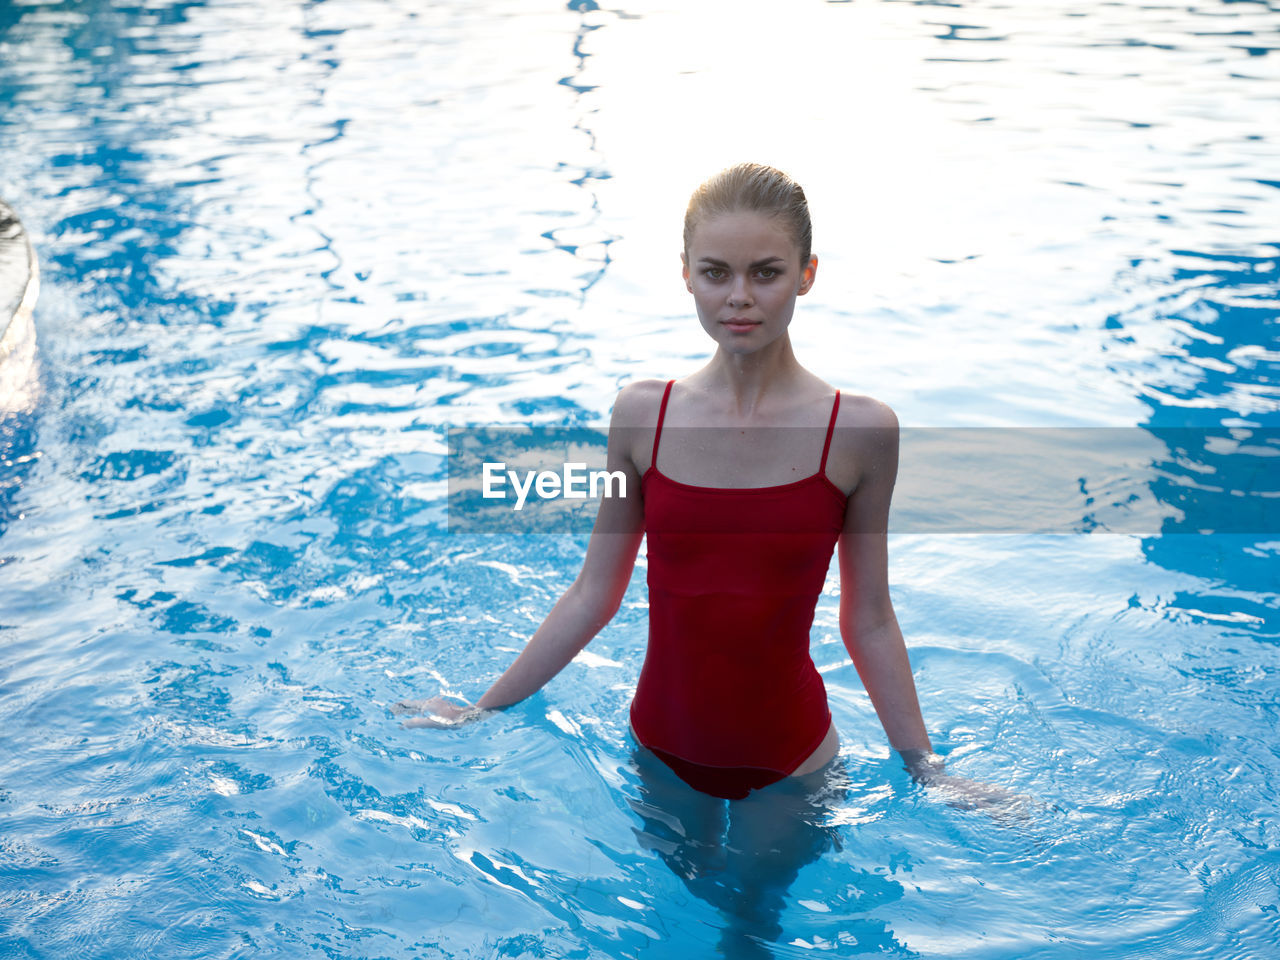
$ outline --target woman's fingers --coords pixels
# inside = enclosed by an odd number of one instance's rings
[[[966,810],[981,810],[998,819],[1027,820],[1043,803],[1028,795],[1018,793],[1000,785],[972,780],[946,772],[945,759],[940,755],[924,750],[901,751],[906,767],[916,782],[941,795],[951,807]]]
[[[999,785],[970,780],[952,775],[943,775],[929,781],[928,788],[942,793],[948,804],[959,809],[983,811],[998,819],[1029,820],[1039,804],[1033,797],[1015,792]]]
[[[429,711],[433,702],[441,699],[437,697],[425,699],[399,701],[390,707],[392,714],[398,716],[408,714],[418,715]]]
[[[448,719],[438,716],[417,716],[406,719],[402,722],[402,726],[406,728],[445,728],[458,725],[459,721]]]
[[[421,700],[409,700],[397,702],[391,708],[393,714],[399,716],[409,715],[402,725],[411,728],[426,727],[436,728],[451,727],[479,718],[484,712],[471,705],[462,705],[441,697],[434,697]]]

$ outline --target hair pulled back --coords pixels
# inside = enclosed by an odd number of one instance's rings
[[[693,192],[685,214],[683,236],[684,248],[687,254],[695,228],[702,222],[722,214],[747,211],[762,213],[778,219],[787,227],[800,251],[802,265],[807,264],[811,256],[812,228],[806,197],[800,185],[789,176],[774,167],[753,163],[741,163],[722,170],[705,181]]]

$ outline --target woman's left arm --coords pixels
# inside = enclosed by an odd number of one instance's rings
[[[894,612],[888,586],[887,531],[889,508],[898,467],[898,422],[891,408],[868,399],[859,406],[857,426],[846,432],[837,461],[856,474],[856,486],[850,497],[839,543],[840,583],[840,619],[841,635],[891,744],[900,753],[913,779],[941,792],[952,805],[966,809],[983,808],[995,814],[1025,817],[1028,799],[997,785],[980,783],[946,773],[944,759],[934,753],[924,723],[903,636]]]
[[[893,748],[901,752],[918,779],[936,762],[922,716],[904,640],[893,609],[888,586],[887,526],[898,461],[898,422],[891,408],[866,398],[848,405],[857,425],[840,432],[837,464],[853,471],[857,482],[850,496],[838,548],[840,571],[840,626],[842,638]]]

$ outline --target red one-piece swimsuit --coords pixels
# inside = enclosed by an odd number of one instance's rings
[[[839,392],[835,395],[818,472],[799,481],[762,488],[726,488],[689,485],[669,478],[658,469],[658,448],[672,381],[666,385],[659,411],[651,464],[641,480],[648,554],[649,642],[630,714],[636,737],[693,787],[718,797],[737,798],[790,775],[822,743],[831,722],[826,690],[809,653],[809,634],[816,605],[844,519],[847,498],[826,476],[825,468],[839,405]]]

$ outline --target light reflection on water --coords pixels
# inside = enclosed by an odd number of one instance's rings
[[[433,735],[399,729],[385,705],[438,688],[474,697],[516,651],[578,568],[581,538],[445,535],[444,425],[601,422],[621,382],[688,371],[706,352],[677,278],[678,222],[688,189],[715,166],[750,156],[795,171],[814,201],[820,277],[794,328],[799,355],[833,383],[889,400],[907,425],[1204,427],[1211,434],[1277,423],[1275,97],[1279,57],[1274,3],[1112,4],[877,3],[686,5],[321,3],[97,3],[0,4],[0,187],[38,239],[47,279],[38,317],[47,402],[35,419],[0,423],[0,450],[39,451],[0,481],[0,714],[11,732],[0,768],[0,944],[18,956],[45,956],[93,942],[104,955],[215,956],[322,949],[336,956],[637,956],[714,950],[727,908],[692,889],[639,842],[626,713],[645,632],[643,570],[613,626],[541,696],[478,727]],[[779,955],[1254,957],[1277,948],[1275,817],[1276,537],[919,537],[894,539],[895,596],[936,740],[959,772],[1033,794],[1058,808],[1017,829],[954,811],[912,788],[888,754],[839,639],[833,597],[817,611],[814,646],[843,736],[847,792],[826,811],[841,843],[799,871],[780,917]],[[1207,453],[1168,459],[1191,479],[1270,465]]]

